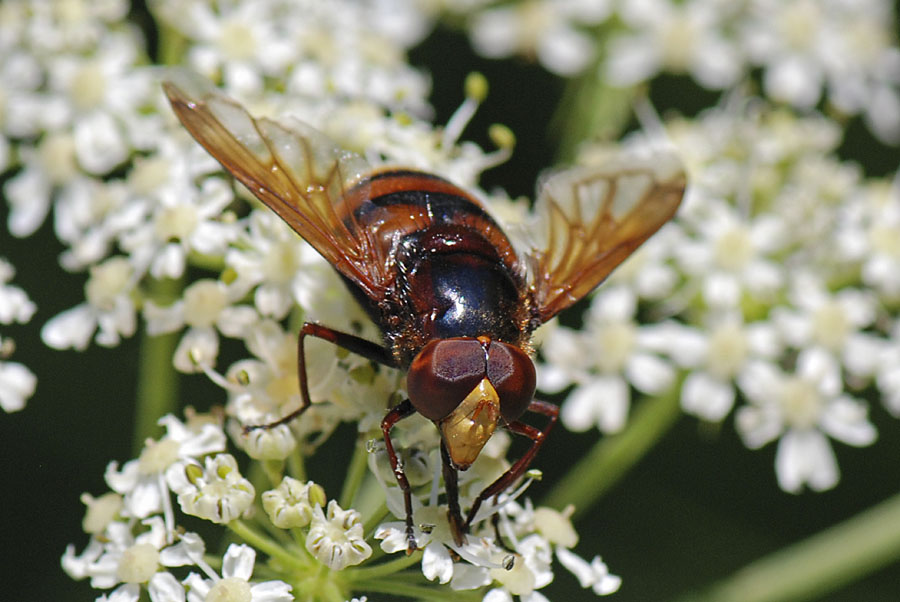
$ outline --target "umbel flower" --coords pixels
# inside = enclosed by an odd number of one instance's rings
[[[0,178],[7,231],[0,268],[0,406],[9,413],[23,408],[65,354],[45,363],[30,359],[38,337],[51,349],[95,353],[94,345],[116,348],[114,373],[134,337],[141,350],[141,388],[134,454],[106,464],[105,491],[82,495],[84,540],[64,547],[62,569],[103,601],[448,599],[531,602],[616,593],[625,551],[607,542],[629,520],[593,506],[685,414],[700,421],[702,434],[743,443],[745,455],[763,454],[769,486],[801,505],[860,469],[843,459],[848,445],[867,455],[890,435],[900,411],[900,180],[846,159],[845,130],[858,118],[880,144],[900,140],[900,76],[893,7],[887,0],[723,3],[717,0],[608,2],[557,0],[440,2],[432,0],[222,1],[16,0],[0,3]],[[538,395],[561,403],[560,422],[542,453],[556,441],[566,461],[536,459],[553,488],[548,497],[533,500],[540,469],[481,501],[478,496],[521,456],[520,442],[498,428],[456,484],[462,510],[481,504],[462,539],[450,517],[439,430],[420,414],[396,423],[390,437],[409,484],[415,551],[410,552],[405,499],[382,436],[381,421],[408,394],[402,373],[316,340],[307,340],[305,363],[311,408],[289,424],[246,432],[244,426],[270,423],[300,407],[297,332],[303,322],[316,322],[373,342],[382,335],[330,265],[195,143],[173,115],[160,86],[175,66],[199,73],[254,115],[307,122],[373,166],[402,166],[438,174],[479,198],[517,246],[540,238],[529,202],[485,181],[482,174],[512,157],[516,138],[506,126],[473,126],[489,91],[482,75],[467,78],[459,107],[439,126],[428,94],[446,83],[446,35],[490,59],[519,55],[514,70],[533,60],[548,71],[508,108],[511,120],[530,94],[568,86],[556,120],[566,161],[592,171],[610,163],[610,137],[632,157],[671,147],[686,166],[690,184],[678,215],[579,305],[534,332]],[[895,546],[867,540],[891,537],[900,516],[874,512],[864,537],[811,541],[816,570],[777,572],[772,562],[722,585],[729,592],[751,592],[760,581],[783,595],[810,594],[860,575],[818,563],[825,556],[868,571],[888,562]],[[54,278],[29,278],[28,236],[50,236],[61,267],[84,286],[73,297],[56,290]],[[660,75],[697,97],[718,100],[688,116],[654,113]],[[653,567],[643,559],[625,582],[639,591]],[[106,416],[94,402],[104,387],[91,387],[91,398],[73,400],[91,416]],[[411,66],[410,51],[416,63],[427,61],[429,43],[442,47],[429,73]],[[195,383],[181,396],[204,411],[182,409],[173,382]],[[529,114],[515,132],[545,124]],[[640,127],[623,137],[632,111]],[[578,446],[589,438],[600,438],[591,451]]]

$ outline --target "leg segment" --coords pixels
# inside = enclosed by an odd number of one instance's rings
[[[397,422],[415,413],[415,409],[408,399],[392,408],[382,421],[381,426],[386,447],[393,472],[404,495],[404,504],[406,515],[406,527],[408,543],[407,554],[412,554],[417,548],[414,532],[411,487],[391,441],[390,431]]]
[[[480,506],[485,500],[502,492],[520,478],[526,471],[557,420],[559,411],[558,406],[544,401],[532,400],[527,410],[548,416],[549,420],[542,430],[518,421],[510,423],[507,428],[513,432],[526,436],[533,441],[531,448],[502,475],[490,485],[484,489],[474,501],[468,513],[464,528],[468,530]]]
[[[308,388],[308,381],[305,356],[304,342],[305,336],[313,336],[330,342],[349,351],[372,361],[391,367],[397,366],[389,350],[375,343],[354,335],[334,330],[318,324],[307,322],[302,327],[298,336],[298,375],[301,397],[301,406],[283,418],[270,423],[244,426],[245,433],[258,428],[270,429],[280,425],[289,423],[301,415],[311,404]]]
[[[461,511],[459,503],[458,472],[451,462],[449,453],[443,440],[442,439],[440,447],[442,462],[442,469],[448,505],[448,517],[455,543],[461,546],[464,542],[464,537],[465,527],[462,520]]]

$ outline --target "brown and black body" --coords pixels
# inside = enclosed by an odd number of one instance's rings
[[[383,333],[385,345],[390,349],[399,367],[405,370],[426,343],[434,339],[487,336],[494,340],[522,347],[529,339],[527,290],[522,267],[509,240],[481,204],[466,192],[440,177],[417,171],[393,170],[378,172],[369,177],[364,186],[349,190],[347,205],[359,226],[373,233],[382,246],[380,250],[394,268],[383,299],[374,301],[350,280],[344,279],[351,291]]]
[[[407,371],[407,399],[388,411],[381,424],[389,459],[404,496],[409,553],[416,549],[412,491],[391,439],[391,428],[400,420],[417,412],[432,420],[441,432],[441,451],[449,521],[456,543],[460,546],[482,503],[498,495],[523,476],[559,415],[557,406],[534,399],[536,370],[529,356],[531,331],[596,288],[609,273],[674,214],[684,191],[685,179],[679,163],[668,155],[618,158],[603,166],[571,168],[546,179],[536,201],[540,243],[517,254],[502,230],[473,196],[441,177],[413,170],[372,170],[360,156],[341,150],[320,132],[302,123],[253,118],[239,105],[196,77],[176,72],[178,82],[163,84],[175,113],[191,134],[235,177],[330,262],[383,333],[383,345],[315,323],[304,323],[298,337],[298,374],[302,405],[279,420],[249,428],[269,428],[292,421],[310,406],[303,341],[308,336],[324,339],[373,361]],[[464,521],[459,504],[458,471],[468,469],[499,425],[532,441],[526,453],[473,500]],[[542,430],[518,420],[526,410],[548,417]]]

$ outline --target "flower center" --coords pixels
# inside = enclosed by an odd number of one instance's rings
[[[139,457],[139,472],[145,475],[162,473],[178,459],[178,453],[181,445],[176,441],[171,439],[165,439],[160,441],[152,441],[148,442]]]
[[[191,205],[176,205],[178,206],[163,208],[156,215],[154,223],[154,228],[159,239],[164,241],[173,240],[181,240],[189,236],[197,226],[198,220],[196,208]]]
[[[612,322],[604,325],[598,334],[597,340],[599,345],[598,363],[603,372],[616,372],[622,369],[633,351],[635,339],[635,332],[633,324]]]
[[[227,304],[225,293],[216,281],[205,280],[196,283],[185,290],[184,299],[184,318],[186,324],[196,327],[206,327],[213,324]]]
[[[267,276],[267,280],[281,284],[289,282],[297,272],[299,263],[298,258],[298,247],[296,243],[290,242],[280,242],[272,247],[266,254],[263,266],[264,272]]]
[[[753,256],[753,245],[748,231],[741,227],[736,227],[720,235],[714,246],[716,263],[722,268],[733,271],[740,270],[748,264]]]
[[[820,10],[814,2],[793,2],[781,15],[781,19],[778,21],[783,38],[791,48],[802,50],[810,48],[814,41],[816,33],[822,31]]]
[[[112,310],[115,304],[115,299],[127,289],[132,272],[131,266],[124,257],[115,257],[97,266],[92,267],[90,277],[85,286],[85,297],[91,305],[102,310]]]
[[[156,572],[159,562],[159,552],[153,545],[145,543],[140,543],[132,546],[123,552],[116,574],[119,580],[125,583],[146,583]]]
[[[813,317],[813,335],[816,341],[830,349],[839,349],[846,339],[851,329],[851,325],[842,306],[834,301],[829,301],[815,311]]]
[[[252,30],[244,23],[233,21],[224,26],[220,34],[218,41],[218,45],[228,59],[233,60],[245,60],[253,57],[257,49],[257,45],[255,37]]]
[[[675,71],[685,71],[689,68],[694,52],[695,45],[698,38],[696,28],[687,16],[675,16],[662,33],[663,56],[666,63]]]
[[[73,78],[69,90],[71,98],[76,108],[83,111],[99,106],[103,100],[107,83],[106,78],[98,64],[94,63],[88,63],[80,68]]]
[[[206,602],[251,602],[252,598],[250,584],[246,581],[236,577],[224,578],[215,583],[208,593],[205,599]]]
[[[822,400],[813,383],[797,377],[790,377],[782,386],[780,393],[780,401],[783,408],[786,423],[793,427],[800,429],[807,429],[812,427],[816,424],[822,405]]]
[[[131,188],[139,195],[146,195],[159,189],[167,180],[171,167],[170,162],[167,158],[161,157],[153,157],[151,158],[143,158],[135,160],[134,166],[128,176],[128,182]]]
[[[900,259],[900,228],[880,225],[872,228],[870,232],[870,240],[875,250],[896,259]]]
[[[75,145],[73,137],[69,134],[57,133],[46,136],[39,146],[39,152],[40,164],[51,181],[56,184],[62,184],[74,179],[78,171],[75,159]]]
[[[740,327],[735,324],[724,324],[714,330],[710,337],[709,343],[708,362],[709,369],[712,374],[722,379],[728,379],[734,376],[745,362],[747,355],[747,341]]]

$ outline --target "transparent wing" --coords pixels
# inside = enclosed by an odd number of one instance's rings
[[[532,295],[538,319],[543,323],[590,292],[639,246],[673,216],[682,198],[686,181],[682,165],[673,153],[657,152],[650,156],[639,157],[633,154],[622,154],[612,157],[601,166],[577,167],[553,174],[541,183],[536,204],[531,250],[526,257]]]
[[[254,118],[240,105],[220,92],[204,79],[186,72],[175,71],[163,87],[178,118],[195,139],[236,178],[310,244],[340,272],[360,287],[372,299],[382,299],[387,277],[387,263],[371,232],[356,222],[354,208],[368,199],[366,174],[370,171],[366,162],[356,154],[340,149],[322,133],[299,121],[281,122],[266,118]]]

